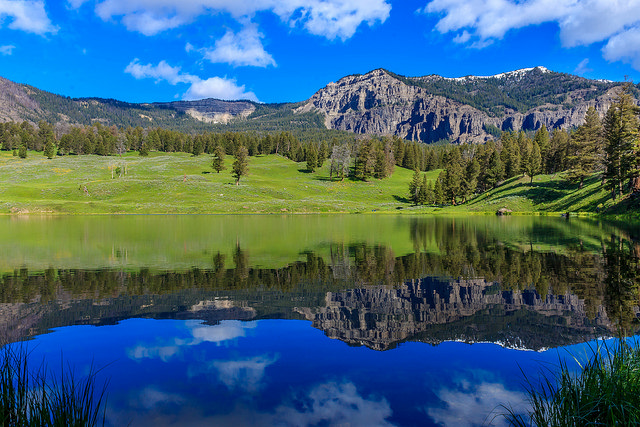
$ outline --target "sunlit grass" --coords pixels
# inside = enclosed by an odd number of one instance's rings
[[[640,348],[637,344],[632,346],[623,340],[619,340],[613,345],[609,345],[605,342],[600,342],[592,348],[589,360],[583,364],[577,359],[580,369],[576,372],[572,370],[567,362],[562,360],[557,368],[549,368],[542,372],[541,378],[537,381],[527,377],[530,412],[526,415],[517,414],[507,408],[506,419],[511,425],[522,426],[534,425],[539,426],[575,426],[618,425],[623,426],[640,425]]]

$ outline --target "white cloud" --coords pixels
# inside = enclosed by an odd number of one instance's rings
[[[209,98],[213,98],[225,100],[237,100],[242,99],[258,101],[256,95],[252,92],[247,92],[244,85],[238,86],[235,80],[218,77],[212,77],[204,80],[197,76],[182,72],[180,67],[173,67],[163,60],[158,65],[146,64],[141,64],[138,59],[134,59],[125,69],[125,72],[130,74],[137,79],[152,78],[157,82],[166,81],[172,85],[176,85],[180,83],[185,83],[191,85],[183,95],[183,99],[190,100]]]
[[[591,71],[593,70],[589,68],[588,67],[589,59],[585,57],[578,65],[574,70],[574,74],[578,75],[582,75]]]
[[[264,356],[260,356],[249,359],[240,360],[218,361],[213,362],[212,366],[219,371],[219,380],[223,383],[230,389],[240,389],[250,393],[254,393],[259,390],[267,367],[275,362],[278,358],[271,358]]]
[[[229,30],[222,38],[216,41],[214,48],[208,49],[203,49],[204,58],[213,63],[228,63],[235,66],[251,66],[266,67],[270,65],[276,66],[276,62],[270,54],[266,52],[262,44],[263,33],[262,35],[255,24],[249,24],[239,32],[235,33]]]
[[[10,29],[20,30],[41,35],[49,33],[55,34],[58,28],[52,24],[45,10],[44,1],[40,0],[0,0],[0,23],[8,19],[10,21],[8,25]]]
[[[0,54],[5,55],[3,56],[8,56],[12,55],[13,51],[15,48],[15,46],[13,45],[3,45],[5,46],[0,46]]]
[[[333,383],[326,383],[313,388],[305,399],[306,403],[303,407],[297,407],[283,406],[277,409],[275,417],[277,421],[272,424],[291,426],[334,425],[368,426],[372,427],[379,426],[383,427],[392,426],[386,419],[392,415],[390,405],[385,399],[375,400],[366,399],[360,396],[354,384],[350,383],[337,384]]]
[[[604,58],[610,61],[621,61],[629,63],[637,70],[640,70],[640,27],[636,26],[611,38],[602,49]]]
[[[338,38],[344,40],[350,38],[362,23],[373,25],[377,22],[384,22],[389,16],[391,5],[385,0],[102,0],[96,6],[96,14],[105,21],[120,17],[124,25],[130,30],[139,32],[146,35],[151,35],[192,22],[200,16],[226,12],[238,20],[249,18],[259,12],[272,11],[284,22],[292,26],[301,25],[313,34],[322,36],[332,40]],[[83,0],[69,0],[71,5],[82,4]]]
[[[428,408],[427,412],[436,423],[444,425],[453,425],[461,427],[482,425],[507,426],[505,419],[497,416],[502,405],[511,405],[512,410],[516,413],[526,413],[526,395],[521,392],[507,390],[503,384],[486,382],[476,385],[472,385],[466,381],[461,381],[456,389],[441,389],[436,393],[441,401],[445,403],[445,407]]]
[[[572,47],[601,42],[607,42],[603,52],[607,60],[624,60],[632,63],[635,68],[640,69],[640,39],[638,35],[640,23],[640,0],[588,0],[582,1],[568,0],[433,0],[418,12],[438,14],[440,18],[435,27],[440,33],[456,33],[457,41],[474,41],[478,47],[490,40],[501,39],[509,30],[550,22],[556,22],[560,31],[560,38],[564,47]]]

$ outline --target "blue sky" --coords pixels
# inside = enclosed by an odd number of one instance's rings
[[[249,99],[265,102],[303,101],[328,83],[342,77],[382,67],[406,76],[437,74],[449,77],[493,74],[541,65],[550,69],[599,79],[640,81],[640,0],[174,0],[0,0],[0,76],[66,96],[113,98],[134,103],[213,97],[223,99]]]

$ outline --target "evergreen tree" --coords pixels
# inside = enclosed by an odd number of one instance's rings
[[[434,188],[432,181],[428,181],[426,185],[425,204],[432,205],[435,203],[435,199]],[[426,179],[426,174],[425,177]]]
[[[579,127],[570,137],[567,161],[569,169],[568,180],[575,182],[579,182],[579,188],[583,188],[584,179],[593,173],[597,168],[600,162],[602,150],[604,144],[602,127],[599,116],[594,107],[589,107],[585,119],[585,123]]]
[[[324,162],[328,157],[329,155],[329,151],[327,143],[323,140],[320,145],[318,152],[317,168],[321,168],[323,166]]]
[[[501,160],[500,153],[496,150],[494,150],[490,153],[486,169],[484,171],[482,177],[482,181],[486,188],[495,188],[504,178],[504,168],[503,164]]]
[[[639,126],[637,114],[637,109],[630,92],[631,84],[625,84],[606,114],[604,124],[604,129],[606,157],[605,161],[606,169],[605,173],[606,181],[606,187],[612,191],[612,198],[623,194],[623,184],[630,179],[638,178],[638,162],[637,158],[638,142],[638,130]]]
[[[18,152],[18,156],[23,159],[27,157],[27,147],[25,143],[24,143],[22,144],[21,144],[19,149]]]
[[[443,183],[445,174],[444,170],[440,174],[436,180],[436,181],[434,185],[434,200],[435,204],[440,205],[444,203],[445,194],[444,193]]]
[[[223,147],[221,145],[217,145],[214,151],[213,155],[212,166],[214,170],[218,173],[220,173],[220,171],[225,169],[224,162],[225,155],[225,151]]]
[[[312,144],[311,144],[307,147],[306,152],[306,160],[307,170],[314,173],[318,163],[318,153],[314,145]]]
[[[480,174],[480,165],[477,159],[474,156],[467,164],[465,170],[465,174],[463,184],[463,196],[466,203],[467,197],[475,193],[478,186],[478,178]]]
[[[149,147],[147,142],[143,142],[140,147],[139,151],[139,155],[145,157],[149,155]]]
[[[420,185],[418,197],[418,203],[420,204],[424,204],[428,203],[429,196],[428,193],[428,186],[427,177],[424,173],[422,181]]]
[[[545,171],[545,163],[549,147],[550,140],[548,131],[544,123],[536,133],[533,140],[538,144],[540,152],[541,158],[541,171]]]
[[[55,154],[55,146],[53,142],[54,141],[48,140],[44,148],[44,154],[48,159],[52,159]]]
[[[409,184],[409,197],[412,202],[417,205],[420,200],[419,196],[421,183],[420,172],[418,169],[415,169],[411,182]]]
[[[547,157],[545,161],[546,171],[547,174],[554,174],[562,171],[566,169],[566,165],[567,153],[570,137],[569,133],[563,130],[557,128],[553,130],[552,135],[547,153]]]
[[[444,189],[445,196],[454,206],[456,203],[456,197],[461,194],[464,173],[463,170],[461,153],[457,146],[451,149],[447,155],[445,170]]]
[[[542,159],[540,149],[536,141],[528,140],[526,147],[527,154],[523,164],[523,168],[525,172],[530,178],[530,181],[532,184],[534,176],[540,172],[541,168]]]
[[[387,175],[387,165],[384,150],[379,147],[376,149],[375,160],[374,176],[379,179],[384,179]]]
[[[246,176],[248,173],[248,151],[246,147],[240,146],[237,150],[235,156],[235,160],[233,164],[232,171],[232,175],[236,180],[236,185],[239,185],[239,182],[242,176]]]

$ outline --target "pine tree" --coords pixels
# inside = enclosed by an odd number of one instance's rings
[[[220,173],[220,171],[225,169],[224,162],[225,155],[225,151],[221,145],[217,145],[214,151],[213,157],[212,164],[213,169],[218,173]]]
[[[426,190],[425,204],[432,205],[435,203],[435,199],[434,188],[432,181],[428,181],[427,183]]]
[[[54,141],[48,140],[44,148],[44,154],[48,159],[52,159],[55,154],[55,146],[53,142]]]
[[[540,149],[536,141],[527,140],[526,145],[526,157],[523,158],[523,169],[526,174],[530,177],[530,181],[532,184],[534,176],[540,172],[542,160]]]
[[[424,173],[423,178],[419,189],[418,200],[419,204],[426,204],[428,201],[429,196],[428,195],[428,186],[427,177]]]
[[[443,184],[445,173],[444,171],[439,174],[439,175],[434,185],[434,200],[435,204],[440,205],[444,203],[444,198],[445,196],[444,191]]]
[[[463,193],[464,201],[466,202],[467,197],[475,193],[478,186],[478,178],[480,174],[480,165],[477,159],[474,156],[467,164],[465,170],[465,174],[463,184]]]
[[[409,184],[409,197],[411,201],[415,204],[419,204],[419,195],[421,182],[420,175],[421,175],[419,170],[415,168],[411,182]]]
[[[461,154],[459,148],[456,146],[451,149],[447,155],[447,159],[445,168],[444,191],[446,197],[454,206],[456,203],[456,197],[461,194],[463,179],[463,170]]]
[[[541,158],[541,171],[545,170],[545,164],[548,152],[549,146],[550,141],[549,134],[545,125],[543,124],[539,130],[536,133],[533,140],[538,144],[540,150]]]
[[[387,175],[387,163],[385,158],[385,154],[382,148],[377,147],[375,155],[375,161],[374,176],[379,179],[384,179]]]
[[[235,160],[233,164],[232,171],[232,175],[236,180],[236,185],[239,185],[239,182],[242,176],[246,176],[248,173],[248,152],[247,148],[241,145],[237,150],[235,154]]]
[[[638,123],[637,110],[630,92],[631,86],[628,82],[621,89],[615,101],[609,109],[605,117],[604,127],[606,158],[605,162],[606,168],[605,176],[606,180],[606,187],[612,191],[612,198],[623,194],[623,186],[626,180],[638,178],[638,164],[637,160],[638,140]]]
[[[27,147],[25,143],[21,144],[19,149],[18,152],[18,156],[23,159],[27,157]]]
[[[318,163],[318,153],[314,145],[312,144],[311,144],[307,147],[306,152],[306,160],[307,170],[314,173]]]
[[[597,168],[601,158],[602,148],[604,144],[602,127],[599,116],[594,107],[589,107],[585,119],[585,123],[579,127],[571,136],[568,152],[567,161],[569,168],[568,180],[575,182],[579,182],[579,188],[583,188],[584,179],[593,173]]]

